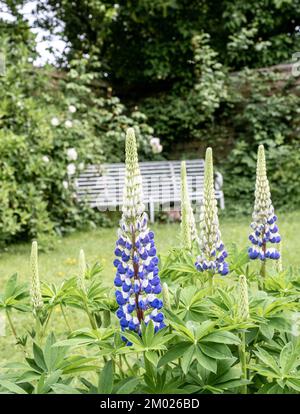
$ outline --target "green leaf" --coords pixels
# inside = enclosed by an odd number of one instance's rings
[[[273,357],[268,352],[263,349],[259,347],[257,347],[258,351],[254,351],[257,357],[267,365],[267,367],[270,367],[274,372],[275,373],[280,376],[280,370],[277,363]]]
[[[6,300],[12,296],[15,290],[17,283],[17,273],[16,273],[12,275],[7,282],[5,287],[4,296],[5,300]]]
[[[33,345],[33,350],[34,360],[36,363],[42,370],[47,372],[47,367],[44,358],[42,349],[34,342]]]
[[[162,357],[159,361],[158,364],[158,368],[173,361],[174,360],[180,358],[184,353],[190,346],[190,342],[180,342],[169,349]]]
[[[238,345],[240,344],[240,340],[237,336],[232,333],[227,331],[223,331],[219,330],[208,335],[201,339],[201,342],[211,342],[227,344],[231,344]]]
[[[214,359],[207,356],[203,353],[202,353],[199,344],[196,349],[196,357],[199,364],[204,368],[211,372],[216,373],[217,371],[217,361]]]
[[[114,375],[113,371],[113,367],[112,360],[109,360],[105,365],[102,371],[99,376],[98,389],[98,393],[101,394],[111,394],[113,387],[113,375]]]
[[[181,361],[181,366],[184,373],[185,374],[187,374],[188,371],[194,355],[195,355],[196,347],[195,345],[190,345],[186,350],[183,355]]]
[[[59,384],[54,384],[52,387],[52,389],[55,394],[82,394],[78,390],[68,385],[64,384],[63,384],[57,383]]]
[[[154,335],[154,325],[152,321],[152,320],[148,323],[147,327],[143,322],[142,325],[142,335],[143,341],[146,346],[147,347],[151,347],[152,342]],[[143,327],[145,326],[145,328]]]
[[[26,391],[17,385],[10,381],[0,379],[0,384],[2,387],[15,394],[27,394]]]
[[[206,343],[208,344],[201,343],[200,346],[201,351],[206,355],[212,358],[217,359],[225,359],[233,357],[229,349],[226,345],[215,343]]]
[[[114,389],[114,393],[119,394],[132,394],[135,389],[141,381],[139,378],[126,378],[118,384],[116,388]]]
[[[295,378],[289,378],[286,383],[286,385],[287,385],[298,392],[299,394],[300,390],[300,377],[299,379]]]
[[[156,368],[158,361],[158,356],[156,352],[152,351],[147,351],[149,352],[145,352],[145,355],[149,362],[151,362]]]

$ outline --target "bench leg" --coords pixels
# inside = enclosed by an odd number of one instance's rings
[[[220,207],[223,211],[225,209],[225,205],[224,196],[223,193],[220,199]]]
[[[154,203],[155,202],[150,202],[149,204],[150,220],[151,223],[154,223],[155,219]]]

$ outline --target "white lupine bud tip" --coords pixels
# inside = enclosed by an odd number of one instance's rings
[[[207,159],[211,159],[212,161],[212,148],[210,147],[209,146],[206,150],[206,157]]]

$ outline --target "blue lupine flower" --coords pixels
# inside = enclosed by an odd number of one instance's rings
[[[156,332],[164,327],[164,314],[159,311],[163,306],[163,302],[155,296],[160,293],[162,289],[159,276],[157,253],[154,240],[154,233],[148,229],[148,218],[144,210],[142,199],[141,177],[138,164],[136,144],[133,128],[127,130],[126,143],[126,175],[124,191],[124,200],[122,210],[122,216],[116,244],[114,265],[117,269],[114,283],[117,288],[116,293],[116,300],[119,306],[116,314],[119,319],[122,331],[128,329],[141,334],[141,321],[147,323],[152,320]],[[128,344],[125,333],[122,338]]]
[[[205,163],[204,193],[203,202],[201,207],[200,220],[200,234],[199,241],[200,253],[195,264],[197,270],[201,272],[206,271],[210,273],[212,278],[215,273],[225,276],[229,271],[229,266],[225,261],[227,254],[221,239],[221,233],[219,227],[217,208],[217,202],[216,204],[214,185],[212,151],[209,147],[206,152]]]
[[[248,250],[249,257],[254,260],[257,259],[264,261],[267,259],[279,260],[280,254],[275,246],[279,244],[281,240],[277,223],[277,217],[275,214],[271,199],[269,184],[267,177],[265,155],[263,145],[260,145],[258,149],[257,169],[256,176],[255,199],[254,211],[252,216],[253,220],[251,224],[252,232],[249,237],[249,239],[252,245]],[[263,273],[266,271],[263,267]]]

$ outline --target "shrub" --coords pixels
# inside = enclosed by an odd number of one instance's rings
[[[80,226],[92,225],[103,220],[102,216],[91,210],[84,203],[78,203],[74,197],[74,179],[87,164],[108,161],[122,161],[124,157],[122,148],[125,140],[125,129],[132,125],[136,131],[141,152],[149,158],[152,153],[150,142],[152,135],[152,128],[147,125],[145,116],[136,109],[130,117],[118,98],[105,93],[94,84],[94,74],[91,68],[87,71],[88,60],[83,58],[72,61],[68,73],[53,73],[52,67],[38,68],[33,66],[34,39],[26,27],[19,31],[17,26],[12,25],[0,35],[6,60],[6,73],[0,77],[0,208],[0,243],[5,243],[15,240],[33,238],[65,233]]]

